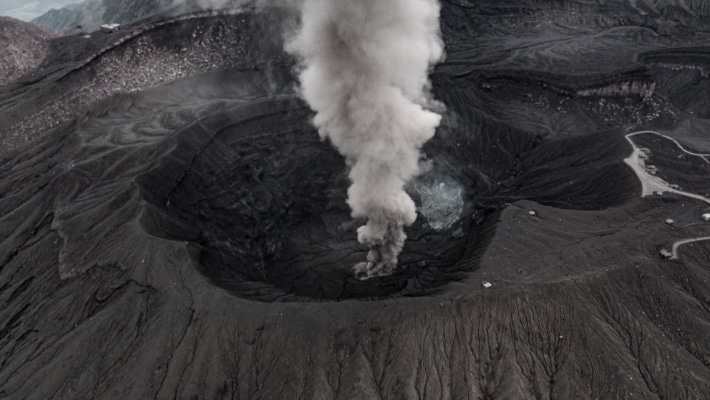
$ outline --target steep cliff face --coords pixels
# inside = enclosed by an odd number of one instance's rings
[[[58,36],[57,32],[7,17],[0,17],[0,52],[2,56],[2,63],[0,63],[0,87],[14,81],[35,68],[40,64],[47,54],[49,49],[49,39]]]

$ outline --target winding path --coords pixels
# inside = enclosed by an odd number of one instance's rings
[[[668,192],[691,198],[700,200],[710,204],[710,199],[706,197],[672,188],[669,183],[660,178],[649,173],[646,169],[645,161],[648,157],[646,153],[637,146],[630,137],[641,134],[654,134],[665,138],[671,141],[677,145],[679,149],[687,154],[701,158],[705,162],[710,164],[709,158],[710,154],[695,153],[686,149],[676,140],[672,138],[654,131],[639,131],[625,135],[626,139],[632,146],[634,151],[628,158],[624,159],[625,163],[633,169],[642,184],[642,197]]]
[[[687,154],[701,158],[705,162],[710,165],[709,154],[696,153],[688,150],[676,140],[668,136],[659,133],[655,131],[639,131],[625,135],[626,139],[632,146],[634,150],[632,154],[624,160],[635,172],[642,184],[642,197],[658,193],[669,192],[674,193],[691,198],[698,199],[710,204],[710,199],[702,196],[671,188],[669,183],[658,177],[651,174],[646,170],[645,161],[648,156],[631,139],[632,136],[643,134],[654,134],[672,141],[679,149]],[[678,248],[682,245],[695,242],[710,240],[710,236],[704,237],[685,239],[674,242],[672,246],[671,255],[670,259],[674,260],[678,259]]]
[[[672,249],[672,255],[669,259],[678,259],[678,249],[680,245],[696,242],[710,240],[710,237],[701,237],[699,238],[687,239],[678,241],[673,244]]]

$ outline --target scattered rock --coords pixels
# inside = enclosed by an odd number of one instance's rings
[[[673,258],[672,257],[672,252],[669,250],[664,248],[660,250],[660,254],[662,258],[667,259]]]

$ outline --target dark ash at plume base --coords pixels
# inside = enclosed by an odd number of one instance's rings
[[[300,58],[302,66],[299,76],[302,95],[316,114],[312,122],[318,128],[321,138],[328,139],[346,159],[352,184],[348,190],[348,202],[354,218],[367,218],[367,224],[358,228],[358,241],[371,248],[366,261],[355,266],[355,273],[362,279],[393,274],[406,239],[404,228],[416,220],[416,206],[404,189],[405,185],[420,172],[420,148],[433,136],[442,118],[431,108],[442,108],[431,99],[428,74],[433,65],[443,59],[443,45],[439,28],[440,5],[437,0],[366,0],[354,2],[343,2],[331,0],[305,0],[300,4],[301,28],[295,38],[286,44],[287,51]]]

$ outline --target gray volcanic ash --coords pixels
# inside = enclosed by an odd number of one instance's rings
[[[348,202],[354,218],[365,218],[368,223],[358,229],[358,240],[370,248],[366,263],[355,265],[355,272],[363,277],[384,276],[393,273],[406,238],[403,227],[412,225],[416,218],[416,206],[403,187],[419,173],[420,148],[432,137],[441,119],[441,115],[428,110],[433,104],[429,92],[428,74],[433,64],[441,60],[443,53],[443,44],[440,37],[438,0],[397,0],[393,1],[367,0],[345,3],[333,0],[305,0],[301,6],[301,28],[299,34],[287,45],[287,49],[301,58],[304,70],[299,75],[303,97],[316,112],[313,122],[322,138],[328,138],[346,159],[352,184],[348,190]]]

